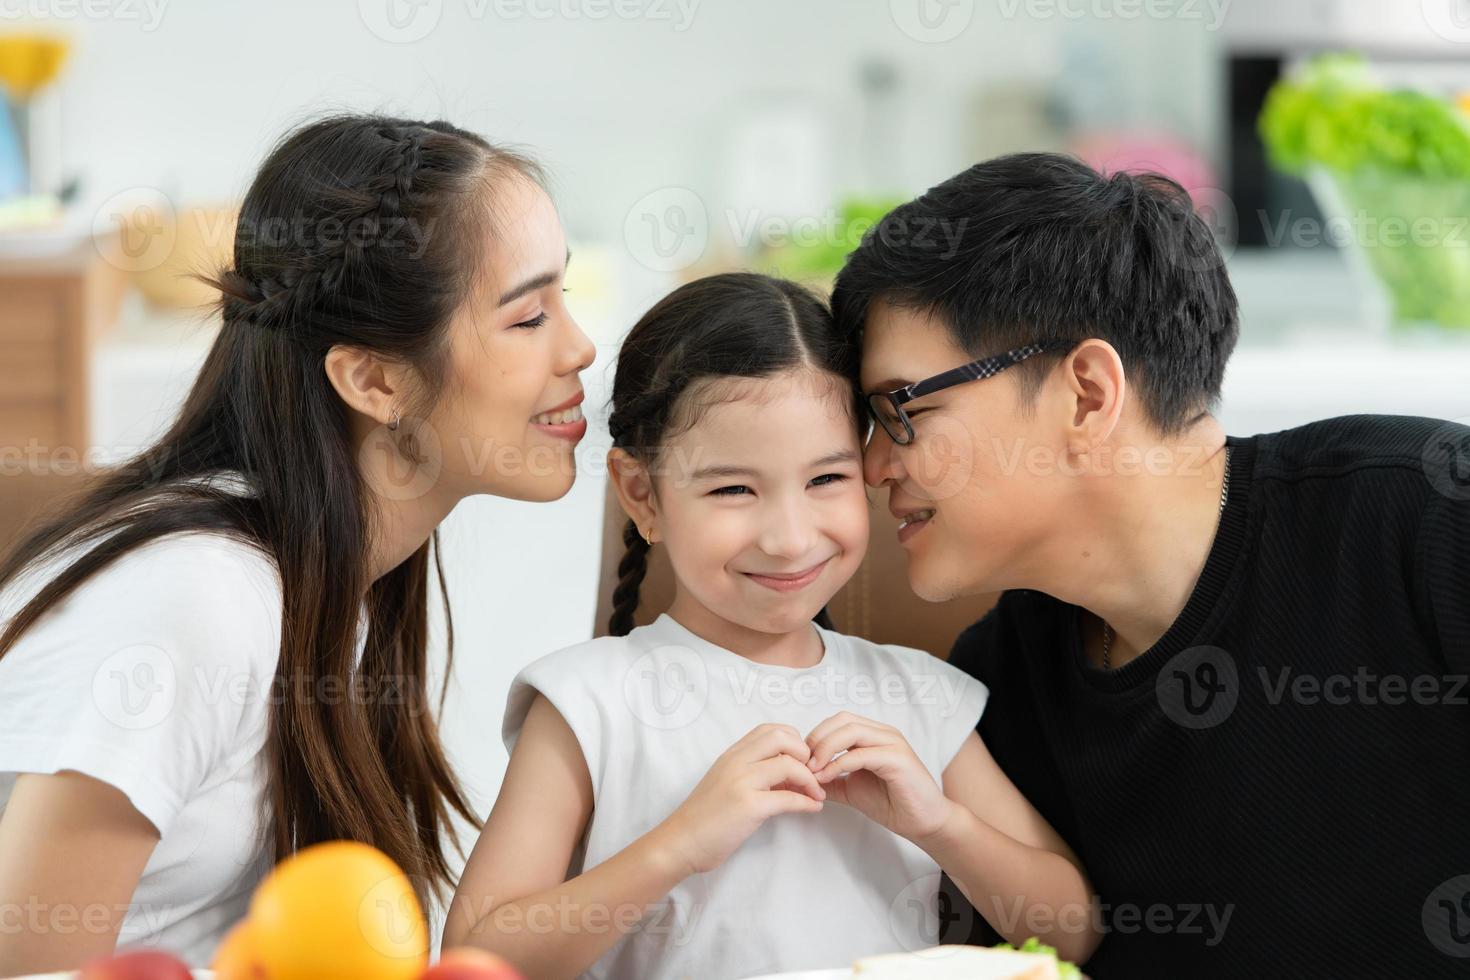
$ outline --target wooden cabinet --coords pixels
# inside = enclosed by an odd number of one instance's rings
[[[29,447],[53,451],[63,447],[84,454],[90,446],[88,423],[88,363],[93,340],[112,323],[125,282],[123,273],[104,261],[90,240],[83,240],[65,254],[43,259],[0,259],[0,449]]]
[[[89,428],[89,367],[93,343],[113,323],[127,281],[122,271],[104,261],[91,239],[82,239],[66,253],[42,258],[0,258],[0,550],[40,504],[62,495],[78,483],[82,463],[92,446]]]

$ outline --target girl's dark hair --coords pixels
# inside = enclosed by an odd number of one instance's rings
[[[409,875],[422,899],[452,881],[442,838],[452,837],[451,812],[478,823],[443,752],[427,693],[428,577],[431,561],[443,591],[438,535],[377,581],[368,580],[374,501],[360,473],[346,406],[328,380],[323,359],[335,344],[364,349],[416,367],[426,401],[443,379],[450,318],[477,285],[497,186],[515,176],[541,181],[533,162],[449,124],[347,113],[308,123],[287,134],[266,158],[243,201],[234,240],[233,266],[201,279],[220,290],[221,328],[175,422],[151,448],[95,481],[71,507],[24,536],[0,565],[0,587],[37,561],[76,548],[82,554],[36,594],[0,633],[0,656],[48,610],[130,550],[174,532],[214,532],[246,542],[272,559],[280,574],[283,606],[279,658],[268,740],[270,821],[277,859],[315,842],[345,838],[378,846]],[[370,697],[317,698],[323,678],[360,683]],[[238,473],[250,492],[234,493],[203,477]],[[356,664],[359,614],[364,601],[368,620],[360,667]]]
[[[655,305],[632,328],[620,349],[615,372],[609,426],[613,446],[627,451],[651,473],[658,473],[661,448],[671,437],[697,423],[701,410],[696,398],[685,397],[696,384],[726,378],[767,378],[788,370],[804,368],[827,373],[850,390],[853,425],[861,432],[866,414],[855,384],[861,352],[852,333],[838,332],[825,302],[797,283],[752,273],[728,273],[702,278],[678,288]],[[641,583],[646,573],[649,547],[630,518],[624,530],[625,553],[619,564],[608,629],[611,635],[623,636],[633,630]],[[825,607],[814,620],[826,628],[834,628]]]

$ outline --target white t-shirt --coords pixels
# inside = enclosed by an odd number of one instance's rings
[[[265,740],[281,632],[281,585],[273,561],[250,546],[210,532],[180,532],[156,540],[124,555],[47,613],[0,660],[0,814],[20,774],[75,770],[119,788],[158,831],[161,839],[146,866],[122,926],[119,946],[164,948],[194,965],[207,965],[227,927],[244,916],[252,890],[271,865],[271,848],[263,833],[267,822]],[[0,596],[0,623],[7,623],[59,565],[54,562],[26,572]]]
[[[623,637],[604,637],[550,654],[525,667],[511,684],[502,732],[511,750],[537,691],[546,696],[572,729],[585,756],[595,796],[594,812],[568,872],[569,878],[600,864],[666,819],[686,798],[720,755],[759,723],[792,724],[803,736],[836,711],[846,710],[901,729],[936,782],[980,718],[989,692],[980,682],[927,652],[879,644],[816,627],[826,649],[820,663],[805,669],[760,664],[703,640],[666,614]],[[787,813],[770,818],[720,868],[684,880],[583,976],[597,980],[720,980],[783,971],[844,967],[859,956],[927,947],[936,941],[940,867],[919,848],[841,803],[828,803],[820,813]]]

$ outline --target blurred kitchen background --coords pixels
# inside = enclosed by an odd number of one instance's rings
[[[1242,339],[1226,377],[1222,417],[1240,435],[1358,411],[1470,418],[1470,156],[1460,144],[1470,107],[1470,0],[274,0],[234,3],[200,0],[29,0],[0,7],[0,70],[11,112],[0,133],[0,545],[87,471],[144,446],[177,406],[213,333],[203,294],[180,274],[224,261],[231,243],[232,211],[266,149],[284,130],[326,109],[365,109],[449,121],[531,150],[548,168],[573,248],[570,302],[601,354],[585,380],[592,428],[580,454],[583,475],[568,498],[547,507],[479,497],[457,509],[444,533],[458,651],[445,735],[482,811],[488,810],[506,762],[498,728],[508,679],[533,657],[592,635],[603,521],[606,386],[617,342],[636,316],[678,281],[716,269],[753,265],[823,282],[873,216],[982,158],[1016,150],[1067,150],[1103,166],[1160,169],[1184,183],[1219,235],[1242,304]],[[1392,220],[1428,218],[1423,242],[1408,228],[1391,241]],[[1273,89],[1276,100],[1262,140],[1261,114]]]

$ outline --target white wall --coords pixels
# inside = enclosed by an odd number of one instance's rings
[[[178,203],[228,199],[240,195],[269,143],[294,122],[324,107],[371,109],[448,119],[497,139],[529,145],[551,167],[574,236],[602,240],[615,236],[632,203],[652,188],[676,184],[712,194],[727,180],[724,131],[763,95],[809,103],[831,120],[836,144],[834,183],[848,185],[860,168],[851,151],[860,119],[856,66],[874,56],[897,65],[903,90],[900,179],[908,189],[921,189],[964,166],[974,93],[989,82],[1053,78],[1066,44],[1085,34],[1121,73],[1120,87],[1136,109],[1207,140],[1213,125],[1214,80],[1208,54],[1217,36],[1203,19],[1128,20],[1029,15],[1035,1],[925,3],[965,29],[944,43],[923,43],[901,29],[917,0],[615,0],[644,17],[532,16],[514,11],[590,10],[614,0],[420,0],[423,11],[439,11],[436,28],[413,43],[390,43],[369,29],[390,5],[413,10],[405,0],[338,2],[150,0],[163,6],[157,22],[129,19],[67,20],[80,42],[60,92],[59,156],[64,173],[84,173],[95,200],[133,186],[160,187]]]

